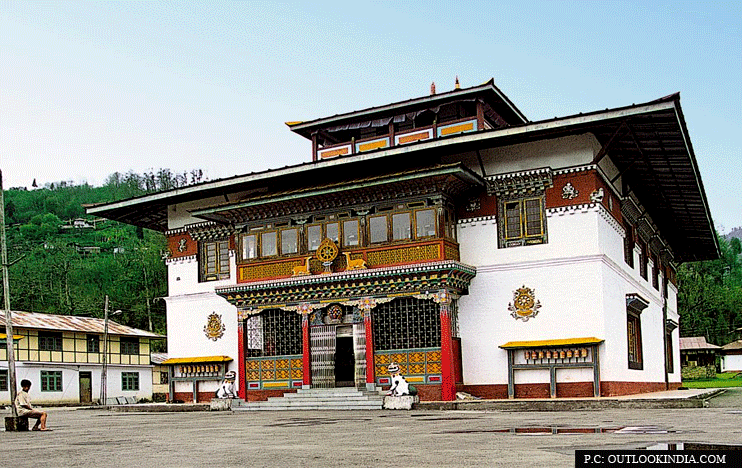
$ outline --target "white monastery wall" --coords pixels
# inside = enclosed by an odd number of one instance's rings
[[[600,346],[601,380],[664,382],[664,329],[661,292],[652,287],[650,274],[647,281],[639,275],[637,250],[634,270],[625,265],[623,257],[623,229],[601,205],[582,205],[576,207],[549,209],[547,215],[548,244],[497,249],[497,227],[495,217],[470,220],[458,224],[461,262],[477,267],[477,275],[472,281],[468,295],[460,299],[459,316],[465,384],[507,383],[507,353],[498,346],[510,341],[522,341],[590,337],[604,339],[605,343]],[[644,370],[628,370],[626,294],[637,293],[651,303],[641,315],[641,326]],[[525,322],[511,318],[508,306],[513,300],[513,291],[522,286],[532,288],[541,306],[538,316]],[[559,370],[556,381],[592,381],[591,370]],[[516,383],[548,382],[548,378],[536,371],[516,372]],[[678,330],[673,333],[675,372],[669,376],[671,382],[680,382]],[[670,299],[668,318],[678,321],[673,295]]]
[[[238,346],[237,309],[213,292],[213,282],[209,282],[212,291],[166,297],[167,307],[168,339],[168,356],[172,358],[227,355],[236,360],[229,363],[228,368],[237,371]],[[208,316],[213,313],[219,315],[225,328],[223,336],[215,341],[208,338],[203,329],[208,323]]]
[[[544,340],[604,336],[603,321],[590,319],[600,315],[601,267],[602,257],[598,253],[598,239],[596,225],[599,219],[597,208],[583,210],[549,210],[548,217],[549,244],[497,249],[497,232],[495,220],[461,223],[458,227],[461,261],[477,267],[477,274],[470,284],[469,295],[461,297],[459,305],[459,319],[462,345],[464,380],[466,384],[507,383],[507,352],[498,347],[510,341]],[[537,316],[525,322],[511,317],[508,305],[513,302],[514,291],[522,286],[533,288],[541,307]],[[516,373],[516,383],[548,382],[548,370],[545,377],[537,371]],[[558,381],[583,380],[591,381],[592,377],[582,379],[584,371],[558,372]]]
[[[550,167],[555,170],[562,168],[577,166],[591,163],[595,154],[600,150],[600,144],[592,134],[583,134],[494,148],[481,152],[486,172],[488,175],[531,170],[543,167]]]

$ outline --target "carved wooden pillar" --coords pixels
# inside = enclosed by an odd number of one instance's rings
[[[367,297],[362,299],[358,307],[363,315],[365,332],[366,346],[365,352],[366,354],[366,388],[370,391],[374,391],[376,386],[375,374],[373,331],[372,309],[376,307],[376,301],[372,298]]]
[[[451,304],[452,298],[450,293],[443,288],[440,292],[433,295],[434,302],[438,303],[440,309],[441,343],[441,399],[444,401],[454,401],[456,397],[454,359],[451,320]]]
[[[306,303],[299,304],[299,312],[301,313],[302,321],[302,376],[303,374],[302,388],[311,388],[311,357],[310,338],[309,315],[312,311],[311,306]]]

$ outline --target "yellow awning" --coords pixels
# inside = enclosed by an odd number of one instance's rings
[[[26,336],[22,335],[13,335],[13,339],[15,340],[19,340],[24,338]],[[3,340],[7,338],[7,334],[0,334],[0,340]]]
[[[201,357],[170,358],[160,363],[163,365],[182,364],[201,363],[224,362],[228,362],[233,360],[233,358],[226,356],[203,356]]]
[[[505,349],[534,348],[560,346],[566,346],[585,345],[602,343],[604,340],[593,337],[585,337],[583,338],[555,339],[551,340],[518,341],[512,341],[499,346],[500,348]]]

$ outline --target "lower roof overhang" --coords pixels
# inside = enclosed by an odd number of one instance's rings
[[[200,363],[209,363],[230,362],[234,360],[230,356],[219,355],[217,356],[208,356],[190,357],[174,358],[170,358],[162,362],[161,365],[189,364]]]
[[[350,301],[368,297],[375,298],[382,298],[427,295],[436,293],[443,289],[460,296],[468,293],[468,288],[471,280],[476,274],[476,268],[456,261],[440,261],[393,267],[362,270],[288,278],[284,280],[261,281],[216,288],[216,293],[241,310],[256,309],[283,308],[304,303],[329,303]]]
[[[525,349],[549,347],[563,347],[589,345],[596,345],[601,343],[605,340],[592,337],[584,337],[580,338],[573,338],[561,339],[543,340],[521,341],[512,341],[499,346],[501,349]]]

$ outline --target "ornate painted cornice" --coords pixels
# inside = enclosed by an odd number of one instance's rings
[[[210,240],[230,237],[232,230],[227,226],[219,224],[209,221],[211,222],[198,223],[187,225],[186,228],[193,239],[197,241]]]
[[[384,299],[394,297],[438,293],[444,289],[455,295],[466,294],[471,280],[476,274],[476,268],[454,261],[442,261],[429,263],[386,268],[372,269],[307,276],[275,281],[263,281],[216,288],[215,292],[240,309],[267,308],[284,308],[301,303],[321,303],[357,301],[367,297]]]
[[[528,171],[516,172],[503,174],[487,177],[487,190],[489,194],[493,194],[500,198],[509,198],[525,196],[531,194],[540,194],[553,185],[553,174],[551,168],[546,167]]]

